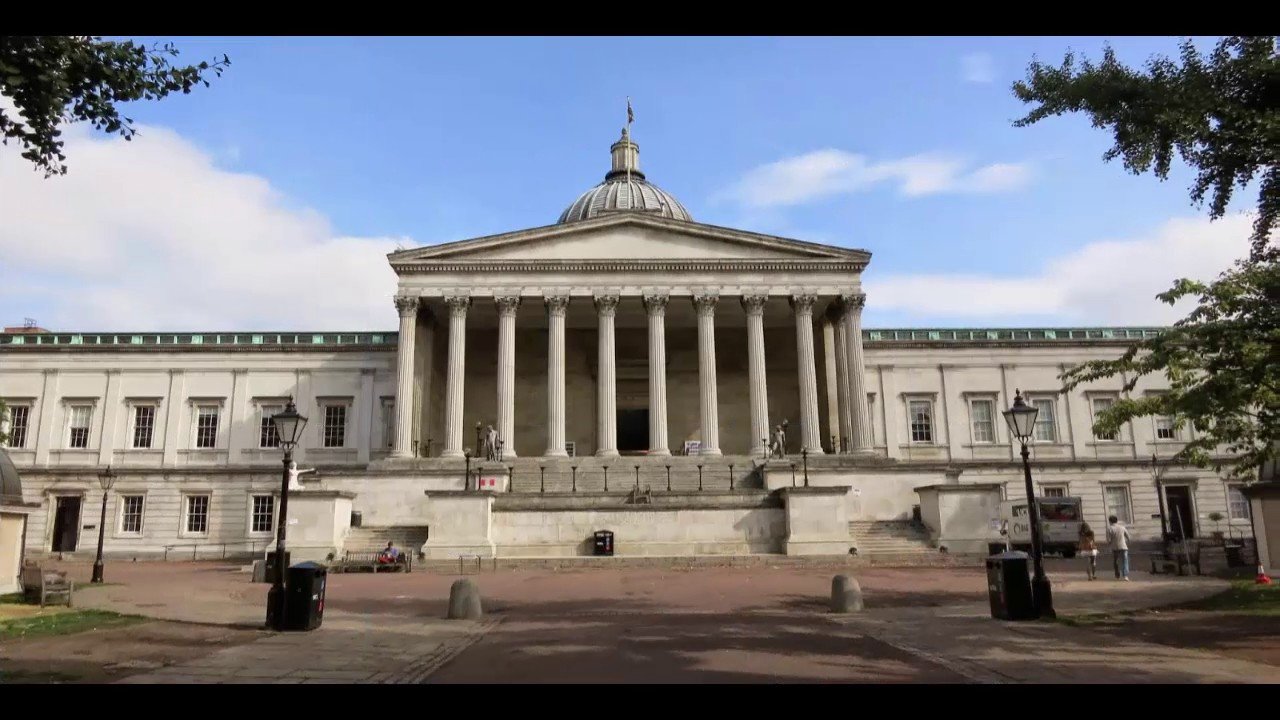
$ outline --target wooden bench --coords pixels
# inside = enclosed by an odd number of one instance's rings
[[[74,582],[68,578],[65,572],[44,569],[39,565],[33,562],[29,562],[23,566],[21,574],[21,581],[24,591],[24,595],[28,602],[37,602],[42,607],[54,598],[65,598],[65,604],[70,608],[74,589]]]
[[[380,561],[382,551],[345,551],[341,560],[335,560],[329,567],[329,571],[337,573],[367,571],[372,572],[412,572],[412,557],[407,553],[402,551],[394,562]]]

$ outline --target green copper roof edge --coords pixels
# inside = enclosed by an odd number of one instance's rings
[[[0,346],[17,347],[59,347],[74,346],[78,348],[111,347],[263,347],[299,346],[316,347],[391,346],[396,344],[399,334],[394,331],[346,331],[326,332],[304,331],[244,331],[240,332],[112,332],[90,333],[0,333]],[[861,331],[865,342],[1061,342],[1108,340],[1114,341],[1135,340],[1151,336],[1167,329],[1163,327],[1135,326],[1110,327],[896,328],[868,328]],[[144,338],[156,338],[148,343]],[[282,342],[280,336],[290,338]]]

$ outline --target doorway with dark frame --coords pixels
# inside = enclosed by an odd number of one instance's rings
[[[617,410],[617,449],[624,454],[642,454],[649,449],[649,408],[629,408]]]
[[[1165,497],[1169,515],[1168,520],[1170,531],[1174,537],[1180,539],[1184,536],[1189,539],[1196,537],[1196,527],[1193,501],[1192,496],[1192,487],[1188,485],[1173,485],[1165,484]]]
[[[62,496],[56,498],[55,512],[51,550],[55,552],[75,552],[78,546],[82,498],[78,496]]]

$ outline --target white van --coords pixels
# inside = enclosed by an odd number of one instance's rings
[[[1045,553],[1055,553],[1067,558],[1074,557],[1078,549],[1080,525],[1083,521],[1081,499],[1072,497],[1060,497],[1044,498],[1037,498],[1037,504],[1040,509],[1042,546]],[[1031,551],[1031,532],[1026,500],[1005,500],[1000,507],[1000,523],[1002,532],[1014,549]]]

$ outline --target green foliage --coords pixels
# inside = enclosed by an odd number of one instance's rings
[[[145,618],[106,611],[92,610],[70,610],[44,613],[32,616],[0,621],[0,640],[14,640],[33,637],[72,634],[92,630],[125,626],[145,621]]]
[[[172,44],[146,47],[130,41],[118,42],[83,36],[0,36],[0,93],[13,101],[18,113],[0,107],[0,135],[6,145],[13,138],[22,149],[22,155],[48,176],[66,173],[61,126],[68,122],[87,121],[96,129],[131,139],[135,132],[132,119],[119,114],[118,103],[163,98],[174,92],[188,93],[199,84],[208,85],[208,73],[219,76],[230,63],[227,57],[190,66],[173,65],[170,60],[179,54]]]
[[[1094,427],[1099,434],[1113,433],[1131,419],[1152,415],[1172,416],[1179,427],[1190,425],[1197,434],[1174,458],[1201,467],[1230,468],[1232,477],[1247,477],[1280,452],[1280,261],[1260,262],[1241,261],[1209,285],[1184,279],[1158,298],[1170,305],[1186,296],[1199,296],[1199,306],[1164,333],[1136,344],[1118,359],[1089,361],[1064,373],[1065,391],[1102,378],[1123,377],[1125,392],[1132,390],[1142,376],[1162,372],[1171,382],[1167,393],[1119,399],[1112,408],[1099,414]]]
[[[1206,58],[1187,40],[1181,44],[1181,64],[1162,56],[1149,60],[1144,73],[1118,63],[1113,50],[1107,46],[1100,64],[1084,59],[1077,70],[1075,53],[1068,53],[1059,68],[1032,60],[1026,80],[1015,83],[1012,91],[1023,102],[1037,105],[1014,125],[1022,128],[1052,116],[1081,111],[1089,115],[1095,127],[1113,131],[1116,144],[1103,155],[1106,162],[1121,156],[1126,169],[1137,175],[1152,170],[1159,179],[1166,180],[1175,152],[1198,173],[1189,195],[1198,206],[1210,194],[1210,218],[1222,217],[1235,190],[1260,177],[1252,246],[1253,260],[1280,254],[1268,246],[1272,231],[1280,220],[1280,60],[1274,36],[1238,37],[1223,38]]]

